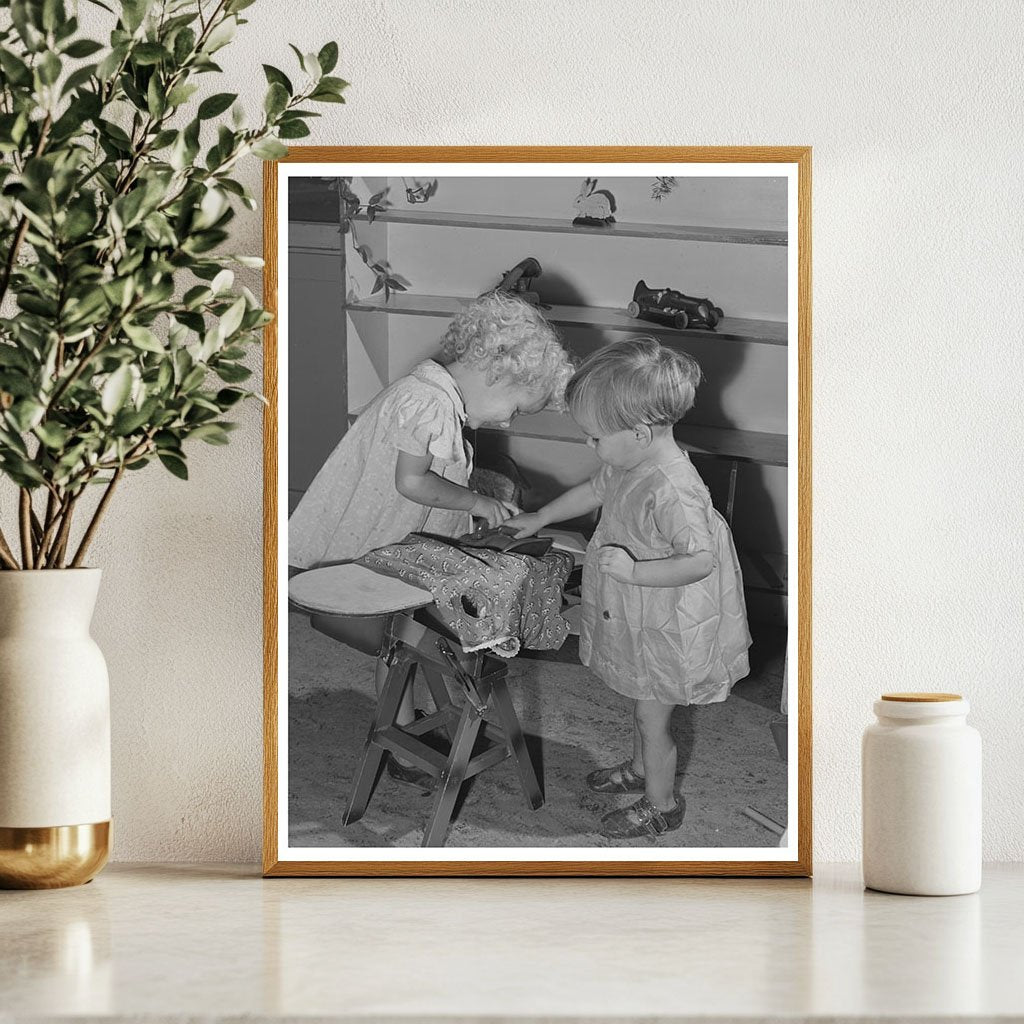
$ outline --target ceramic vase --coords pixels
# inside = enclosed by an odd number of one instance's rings
[[[101,578],[98,568],[0,572],[0,888],[53,888],[81,884],[93,878],[108,860],[110,840],[110,728],[108,676],[104,658],[89,631]]]

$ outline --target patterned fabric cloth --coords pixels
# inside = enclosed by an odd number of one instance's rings
[[[570,553],[552,551],[541,557],[476,548],[460,548],[457,543],[413,533],[399,543],[378,548],[359,559],[359,563],[381,573],[405,580],[432,592],[438,615],[459,639],[466,652],[487,648],[504,657],[513,657],[522,646],[534,649],[557,649],[563,645],[570,626],[561,615],[562,590],[574,562]]]
[[[706,704],[725,700],[733,684],[749,673],[747,650],[750,644],[740,568],[728,525],[711,503],[710,494],[685,452],[679,451],[679,457],[663,465],[643,465],[627,471],[603,466],[592,482],[603,507],[599,524],[588,548],[583,572],[580,659],[614,691],[635,699],[655,699],[666,704]],[[636,560],[654,560],[680,553],[711,552],[715,566],[707,578],[678,588],[641,587],[621,582],[597,570],[597,551],[606,544],[622,547]]]
[[[459,536],[471,528],[470,512],[434,508],[411,501],[398,493],[395,486],[395,469],[399,451],[433,457],[430,470],[443,478],[466,487],[472,467],[472,451],[462,434],[466,413],[463,398],[448,369],[428,359],[380,393],[361,414],[325,462],[293,512],[288,523],[289,565],[306,569],[353,559],[376,547],[393,542],[415,530],[446,536]]]

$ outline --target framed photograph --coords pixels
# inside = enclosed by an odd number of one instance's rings
[[[265,875],[695,875],[808,876],[811,872],[811,150],[805,147],[561,148],[295,147],[265,170],[265,306],[276,314],[265,334]]]

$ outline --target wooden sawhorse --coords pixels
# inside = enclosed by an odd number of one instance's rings
[[[508,692],[504,662],[480,652],[464,654],[440,632],[414,619],[411,613],[395,613],[388,624],[380,656],[389,667],[344,819],[346,826],[362,817],[372,796],[386,751],[399,755],[438,778],[430,814],[421,845],[426,848],[444,845],[457,797],[464,781],[512,756],[526,799],[533,810],[543,805],[543,797],[515,709]],[[401,727],[395,720],[404,694],[419,669],[422,673],[437,710]],[[431,730],[452,731],[449,752],[443,753],[418,738]],[[445,676],[455,680],[464,697],[461,707],[452,701]],[[492,743],[475,757],[473,751],[481,731]]]

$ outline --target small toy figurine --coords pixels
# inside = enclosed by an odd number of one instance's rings
[[[721,308],[714,305],[710,299],[692,297],[672,289],[651,289],[641,279],[635,287],[632,300],[626,308],[630,316],[655,322],[668,324],[680,330],[693,327],[715,330],[724,314]]]
[[[615,199],[611,192],[606,189],[596,190],[597,178],[585,178],[575,202],[577,215],[572,222],[574,225],[597,226],[606,226],[616,222],[613,214],[616,208]]]
[[[501,280],[492,291],[502,291],[515,295],[531,305],[542,306],[539,293],[533,289],[533,280],[542,273],[542,269],[538,260],[533,257],[526,257],[509,270],[504,272]]]

